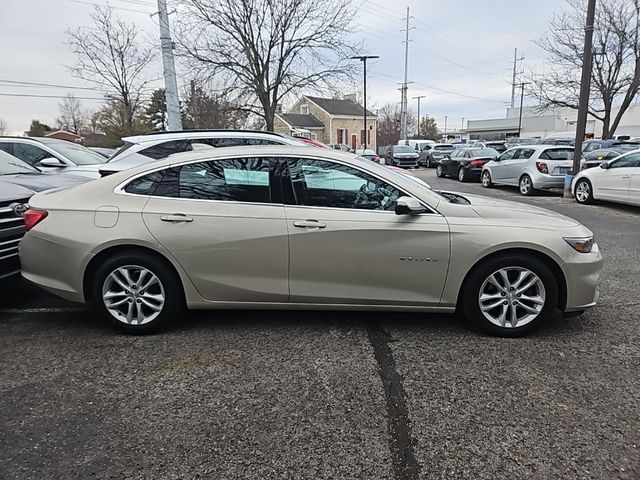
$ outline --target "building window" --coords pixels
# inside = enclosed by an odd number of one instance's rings
[[[305,115],[309,114],[308,105],[305,104],[300,106],[300,114],[304,114]]]

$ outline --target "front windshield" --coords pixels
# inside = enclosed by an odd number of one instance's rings
[[[395,146],[394,149],[394,153],[415,153],[414,149],[409,146],[403,145],[401,146]]]
[[[60,141],[61,142],[47,143],[47,146],[59,153],[77,165],[87,165],[102,164],[108,160],[99,154],[81,145],[75,144],[70,142]]]
[[[35,173],[40,172],[21,160],[1,150],[0,151],[0,175],[24,174],[27,173]]]

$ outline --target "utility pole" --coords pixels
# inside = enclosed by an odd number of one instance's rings
[[[349,58],[353,59],[357,59],[363,62],[364,75],[363,90],[363,102],[364,106],[363,121],[364,136],[363,149],[367,149],[368,139],[367,116],[367,59],[378,59],[380,56],[371,56],[363,55],[361,56],[353,56]]]
[[[179,101],[174,59],[173,54],[173,44],[170,33],[168,13],[166,0],[157,0],[159,21],[161,47],[163,62],[163,72],[165,83],[165,93],[167,112],[167,122],[169,130],[182,130],[182,126]]]
[[[412,97],[412,99],[417,99],[417,113],[418,127],[417,132],[419,138],[421,135],[421,126],[420,109],[421,99],[427,97],[424,95],[419,95],[421,96]]]
[[[448,139],[447,126],[448,116],[445,115],[444,120],[445,118],[444,127],[444,132],[447,139]]]
[[[585,34],[584,41],[583,55],[582,57],[583,61],[581,77],[580,93],[578,105],[578,114],[577,121],[573,163],[571,176],[577,175],[580,169],[582,144],[585,136],[590,92],[590,86],[593,56],[592,53],[592,38],[593,36],[596,0],[589,0],[587,12],[586,24],[584,30]],[[568,187],[565,179],[565,194],[570,192],[570,181]]]
[[[518,138],[522,137],[521,136],[522,118],[523,114],[522,109],[523,111],[523,106],[524,88],[527,83],[523,82],[520,85],[521,89],[520,102],[519,116],[518,131]]]
[[[401,132],[403,140],[407,138],[407,109],[408,71],[408,58],[409,36],[410,26],[409,28],[410,13],[409,15],[410,10],[407,5],[406,27],[405,32],[405,49],[404,72],[404,80],[401,89]]]
[[[511,104],[511,108],[515,108],[515,97],[516,85],[517,67],[518,61],[522,61],[526,58],[523,56],[517,59],[517,49],[516,47],[514,53],[513,68],[512,85]]]

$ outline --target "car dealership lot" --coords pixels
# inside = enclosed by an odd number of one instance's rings
[[[114,332],[87,310],[22,285],[5,286],[0,301],[0,379],[0,477],[13,478],[467,478],[638,478],[640,474],[639,337],[640,209],[613,205],[582,206],[553,192],[524,199],[514,188],[483,189],[480,185],[435,178],[434,170],[420,169],[417,174],[436,188],[482,194],[534,204],[574,217],[593,230],[605,256],[599,305],[581,317],[551,321],[531,337],[511,340],[487,337],[454,316],[425,316],[420,314],[232,311],[189,313],[169,332],[147,337],[127,337]]]

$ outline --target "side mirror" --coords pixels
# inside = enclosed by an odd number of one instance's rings
[[[395,211],[396,215],[415,215],[426,212],[427,210],[418,200],[412,197],[407,196],[403,196],[396,199]]]
[[[609,162],[604,162],[600,164],[600,168],[605,169],[609,169],[610,167],[610,166]]]
[[[61,168],[67,166],[62,161],[57,158],[53,157],[49,157],[40,161],[39,164],[40,166],[50,168]]]

